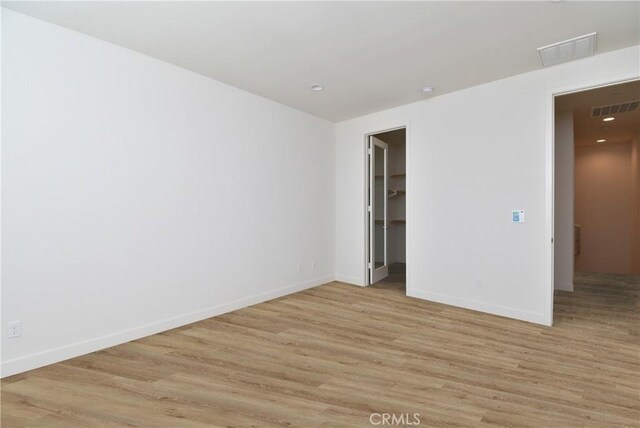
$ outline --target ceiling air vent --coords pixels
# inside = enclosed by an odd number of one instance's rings
[[[640,101],[631,101],[612,105],[602,106],[592,108],[591,117],[596,117],[636,111],[640,105]]]
[[[590,56],[594,54],[596,49],[596,32],[564,41],[539,48],[538,50],[543,66],[550,66]]]

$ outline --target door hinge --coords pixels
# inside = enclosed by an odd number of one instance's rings
[[[369,147],[367,151],[370,156],[372,153],[372,149],[370,148]]]
[[[372,265],[369,261],[368,266],[368,268],[371,269],[372,267]]]
[[[368,205],[367,209],[368,207],[368,212],[371,212],[371,205]]]

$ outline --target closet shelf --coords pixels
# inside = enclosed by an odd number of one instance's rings
[[[406,173],[402,172],[403,173],[391,173],[390,172],[389,177],[393,178],[397,177],[401,177],[406,176]],[[384,175],[382,174],[376,174],[375,177],[380,178],[384,177]]]
[[[397,219],[395,220],[390,220],[389,223],[392,224],[406,224],[406,220],[403,220]],[[382,220],[376,220],[375,223],[378,224],[382,224],[385,222]]]
[[[389,192],[388,197],[388,199],[392,198],[396,196],[406,194],[406,192],[405,190],[395,189],[389,189],[388,192]]]

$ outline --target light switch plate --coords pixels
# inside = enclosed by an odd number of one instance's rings
[[[515,223],[524,223],[525,221],[525,211],[523,210],[513,210],[512,213],[512,222]]]

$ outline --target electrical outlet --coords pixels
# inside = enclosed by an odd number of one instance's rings
[[[8,323],[8,338],[12,338],[19,337],[21,334],[21,322],[19,321],[13,321]]]
[[[302,272],[302,264],[300,263],[298,263],[297,268],[297,272],[300,273]]]
[[[311,269],[314,270],[316,269],[316,263],[317,262],[313,261],[311,263]]]
[[[482,287],[482,283],[481,280],[477,279],[474,282],[474,288],[479,289],[483,288]]]

